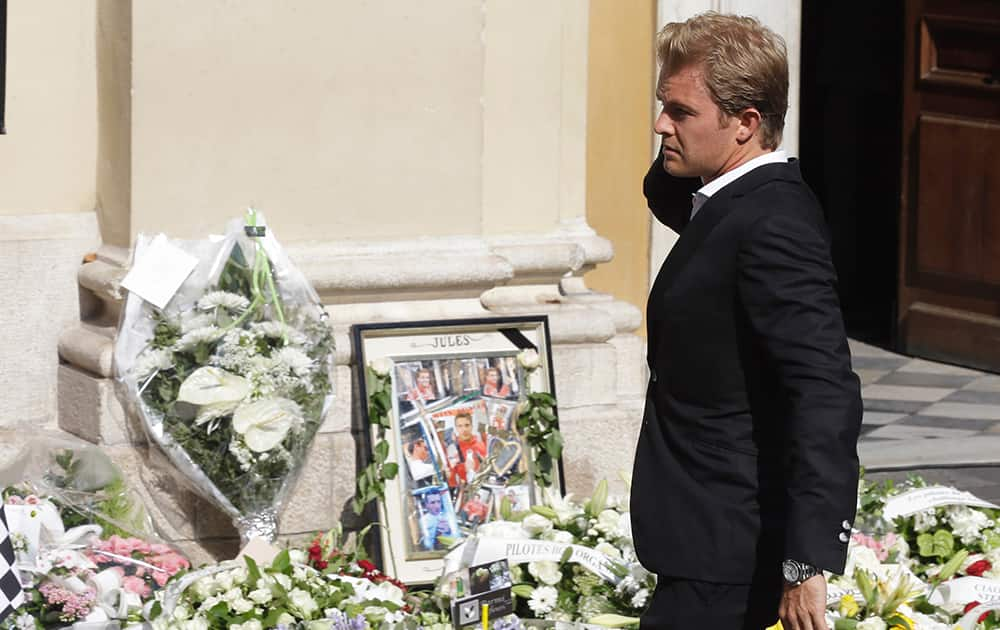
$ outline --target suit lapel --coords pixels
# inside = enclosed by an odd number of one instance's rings
[[[793,159],[786,163],[774,163],[758,167],[723,188],[706,201],[694,218],[690,220],[667,257],[655,282],[651,293],[658,295],[671,286],[677,276],[700,246],[718,224],[732,209],[731,200],[740,197],[767,182],[775,180],[783,180],[801,182],[798,161]]]

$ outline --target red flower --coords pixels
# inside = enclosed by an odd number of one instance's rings
[[[324,560],[319,560],[315,562],[315,564],[316,568],[320,570],[325,570],[328,566],[328,562]]]
[[[982,559],[973,563],[967,567],[966,572],[967,575],[981,577],[983,573],[993,568],[992,565],[987,559]]]
[[[366,559],[358,560],[358,565],[366,574],[376,572],[377,568],[373,563]]]

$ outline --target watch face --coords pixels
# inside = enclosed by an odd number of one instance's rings
[[[798,566],[793,562],[789,561],[785,561],[782,565],[783,576],[785,581],[789,583],[797,583],[799,580],[799,573]]]

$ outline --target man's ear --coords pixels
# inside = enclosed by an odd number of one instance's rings
[[[742,111],[737,118],[739,126],[737,132],[737,141],[741,144],[748,142],[757,134],[762,122],[762,116],[758,109],[750,107]]]

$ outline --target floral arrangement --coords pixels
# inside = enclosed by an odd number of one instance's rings
[[[581,504],[570,495],[562,497],[546,489],[544,505],[532,506],[530,511],[511,513],[509,505],[504,505],[504,519],[479,526],[476,536],[481,541],[490,539],[550,541],[566,549],[559,560],[540,559],[515,564],[511,567],[517,617],[543,619],[555,622],[575,622],[618,627],[637,627],[639,616],[647,605],[655,585],[655,577],[639,565],[634,549],[626,497],[608,497],[607,483],[602,481],[588,500]],[[574,546],[599,553],[606,571],[596,572],[593,567],[573,561]],[[438,585],[439,595],[446,601],[456,596],[451,580],[446,576]],[[449,557],[458,557],[463,550],[457,549]]]
[[[195,271],[162,311],[130,293],[116,353],[120,374],[140,411],[149,434],[203,495],[230,514],[244,539],[255,535],[274,540],[277,510],[331,401],[332,334],[317,296],[303,276],[290,263],[271,233],[258,224],[257,214],[250,213],[247,229],[237,221],[230,225],[225,238],[213,246],[197,243],[188,249],[202,253]]]
[[[409,616],[405,610],[404,591],[388,580],[377,582],[361,577],[321,572],[307,565],[293,562],[293,551],[283,550],[268,567],[260,567],[250,558],[208,566],[176,580],[158,595],[149,615],[154,629],[187,628],[255,630],[296,626],[316,630],[365,629],[382,625],[403,623]]]

